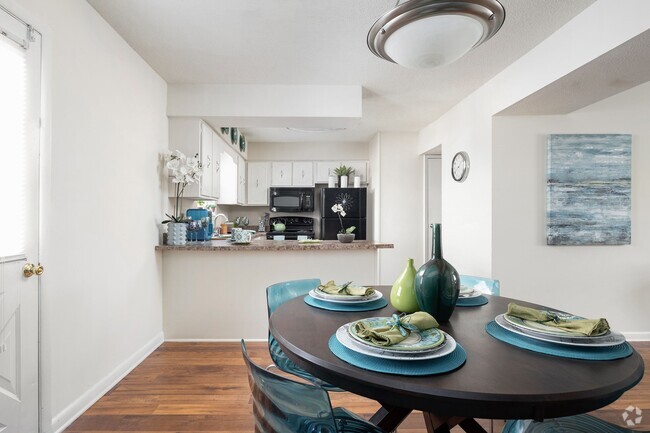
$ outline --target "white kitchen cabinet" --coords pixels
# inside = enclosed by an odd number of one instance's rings
[[[218,204],[238,204],[240,179],[238,174],[239,166],[239,155],[229,146],[225,145],[220,148],[220,196],[218,200]]]
[[[198,199],[202,198],[215,199],[219,197],[220,191],[220,178],[215,179],[215,172],[219,170],[219,165],[214,163],[218,159],[219,151],[215,149],[215,139],[218,135],[204,122],[199,119],[187,118],[169,118],[169,149],[173,151],[178,150],[189,157],[198,156],[203,166],[203,173],[198,182],[188,185],[184,192],[184,197]],[[175,197],[175,185],[169,180],[169,197]]]
[[[269,205],[269,172],[270,164],[267,162],[254,162],[250,161],[246,164],[248,165],[247,190],[247,204],[252,205]]]
[[[238,164],[237,177],[238,181],[237,190],[237,203],[241,205],[246,204],[246,162],[244,158],[238,155]]]
[[[309,161],[296,161],[292,163],[292,186],[314,186],[313,175],[313,162]]]
[[[334,170],[341,165],[341,161],[317,161],[315,164],[316,168],[315,173],[315,183],[328,183],[329,177],[331,175],[335,177]]]
[[[275,161],[271,163],[271,186],[292,186],[292,162],[275,162]]]
[[[353,160],[349,161],[318,161],[315,163],[316,167],[315,183],[328,183],[329,175],[337,176],[334,172],[335,169],[342,165],[356,169],[354,173],[348,180],[350,188],[353,184],[354,176],[360,176],[362,184],[366,184],[368,180],[368,161],[360,160]]]
[[[368,161],[342,161],[342,164],[347,167],[351,167],[355,169],[354,173],[349,179],[349,186],[353,186],[353,180],[355,176],[360,176],[360,180],[362,184],[367,183],[367,171]]]

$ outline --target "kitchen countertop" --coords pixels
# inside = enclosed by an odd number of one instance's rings
[[[334,240],[325,240],[319,243],[309,244],[303,244],[298,241],[287,240],[281,241],[267,240],[263,238],[256,238],[249,244],[234,244],[225,240],[215,240],[205,243],[200,242],[188,244],[181,246],[159,245],[155,247],[156,250],[167,251],[292,251],[315,250],[366,250],[389,249],[394,248],[394,244],[383,243],[368,241],[355,241],[352,243],[344,243]]]

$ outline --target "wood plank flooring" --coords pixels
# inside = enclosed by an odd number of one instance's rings
[[[64,431],[69,433],[86,432],[93,433],[126,432],[156,433],[189,432],[249,433],[253,431],[252,408],[245,366],[241,357],[239,343],[165,343],[143,362]],[[646,364],[646,375],[641,383],[613,404],[598,411],[594,414],[617,425],[624,425],[621,416],[626,407],[630,405],[638,407],[645,411],[642,423],[634,428],[640,431],[650,431],[650,342],[634,343],[635,348],[642,354]],[[363,416],[367,419],[378,409],[376,402],[348,393],[331,393],[333,406],[343,406]],[[414,412],[399,428],[399,433],[426,433],[422,414]],[[266,343],[248,343],[249,352],[256,363],[266,366],[270,363]],[[499,432],[503,422],[496,422]]]

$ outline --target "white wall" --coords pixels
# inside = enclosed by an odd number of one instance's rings
[[[493,195],[493,274],[501,280],[502,294],[552,306],[589,317],[606,316],[613,327],[625,332],[629,337],[650,339],[650,318],[646,312],[650,301],[650,173],[647,169],[650,164],[650,125],[647,121],[650,117],[650,83],[642,85],[565,116],[541,116],[495,117],[493,127],[494,190]],[[547,136],[551,133],[631,133],[633,142],[632,155],[632,244],[627,246],[547,246],[545,237]]]
[[[153,251],[158,239],[157,227],[166,205],[165,185],[161,185],[159,153],[167,148],[166,84],[86,2],[81,0],[49,1],[43,0],[0,1],[35,26],[44,36],[44,118],[41,260],[46,270],[41,281],[42,320],[41,324],[43,432],[58,431],[133,366],[162,340],[162,288],[161,257]]]
[[[380,169],[374,172],[371,183],[373,198],[373,206],[380,219],[373,229],[375,240],[394,244],[394,249],[379,250],[379,284],[392,284],[405,268],[408,257],[414,259],[416,269],[424,263],[424,237],[430,235],[430,231],[425,231],[424,214],[424,157],[417,152],[417,133],[380,132],[370,143],[372,163]]]
[[[419,135],[419,150],[422,154],[441,144],[443,172],[449,169],[453,155],[462,150],[469,152],[471,163],[470,175],[461,185],[453,181],[450,175],[443,176],[442,193],[444,250],[446,259],[463,273],[487,276],[492,275],[492,122],[492,116],[508,107],[650,28],[650,21],[646,18],[650,12],[650,2],[642,0],[603,0],[596,2],[544,41],[474,92],[441,117],[424,128]]]

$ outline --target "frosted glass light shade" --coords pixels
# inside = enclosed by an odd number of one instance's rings
[[[427,68],[445,65],[460,58],[473,48],[488,40],[498,32],[505,20],[505,10],[498,0],[405,0],[379,18],[368,32],[367,43],[371,52],[382,59],[411,68]]]
[[[475,19],[460,15],[437,15],[415,21],[397,30],[386,40],[384,48],[386,53],[396,63],[411,68],[427,68],[445,65],[457,60],[468,52],[481,38],[483,34],[483,26]]]

